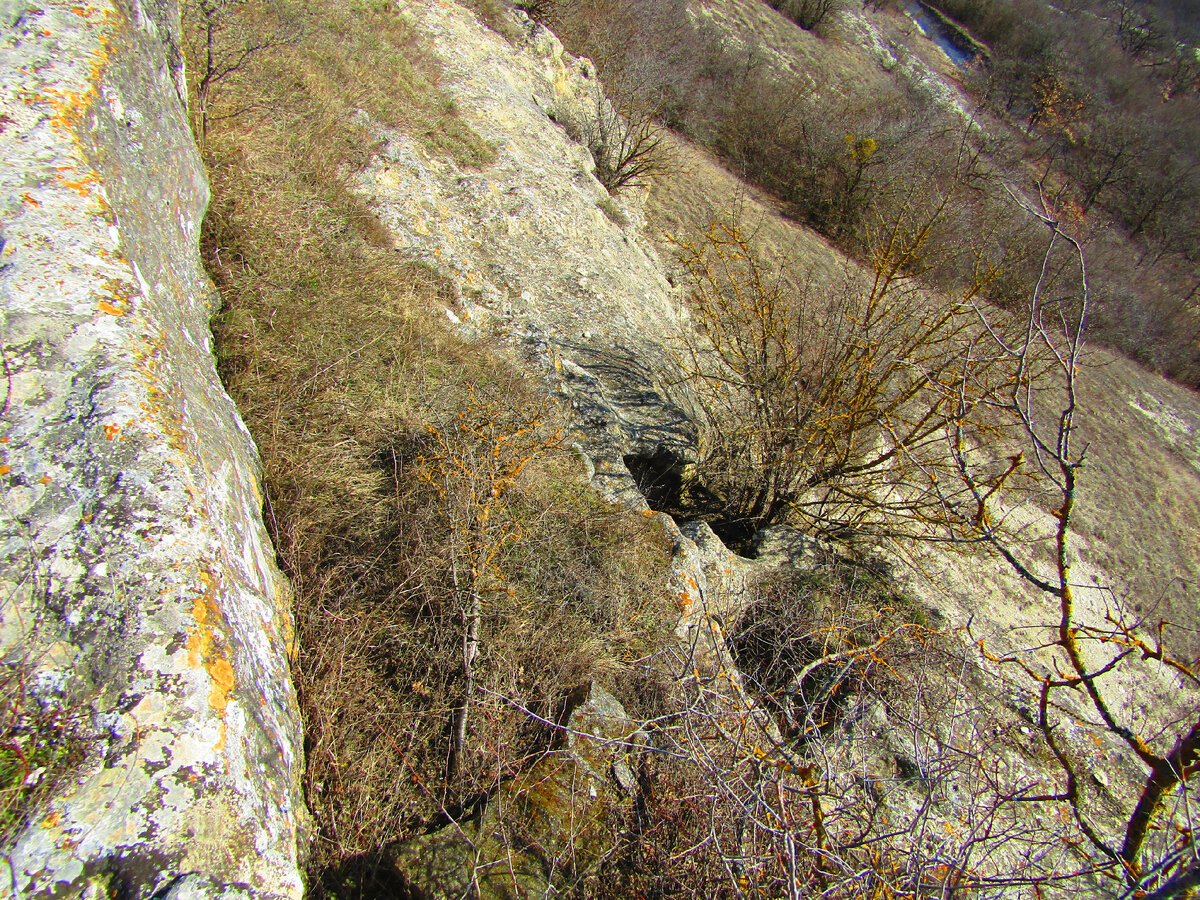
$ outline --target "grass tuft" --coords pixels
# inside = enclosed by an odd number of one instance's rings
[[[10,850],[20,835],[45,809],[46,803],[55,796],[84,759],[87,743],[78,711],[69,711],[51,702],[35,700],[25,688],[25,666],[17,665],[0,670],[0,850]]]

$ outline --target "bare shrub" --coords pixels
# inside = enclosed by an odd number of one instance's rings
[[[945,445],[946,429],[960,417],[953,387],[969,377],[975,411],[986,411],[989,398],[1006,377],[988,360],[968,354],[980,327],[966,304],[989,283],[994,270],[978,258],[973,283],[958,301],[935,306],[914,284],[933,260],[927,254],[941,206],[926,214],[916,211],[884,223],[872,240],[872,270],[861,285],[851,279],[829,291],[792,287],[767,269],[738,229],[717,224],[697,243],[680,245],[690,277],[691,309],[698,331],[684,336],[678,362],[706,405],[712,433],[700,476],[722,501],[728,518],[752,529],[791,517],[822,533],[929,536],[957,527],[943,487],[954,482],[952,461]],[[1004,423],[990,416],[969,422],[981,434],[994,433]],[[994,471],[998,486],[1016,469]]]
[[[1033,785],[1020,794],[1019,801],[1063,808],[1083,837],[1081,854],[1091,867],[1125,883],[1124,897],[1149,893],[1166,898],[1185,895],[1194,880],[1196,849],[1190,809],[1196,799],[1194,778],[1200,768],[1200,725],[1186,701],[1182,715],[1168,707],[1146,717],[1116,699],[1112,674],[1123,673],[1127,686],[1139,683],[1134,660],[1155,664],[1189,698],[1200,689],[1200,676],[1170,650],[1169,623],[1159,621],[1156,627],[1135,617],[1120,603],[1108,604],[1103,622],[1083,623],[1077,607],[1082,589],[1071,576],[1076,553],[1071,529],[1088,450],[1078,438],[1078,384],[1091,297],[1086,256],[1081,242],[1055,217],[1044,195],[1033,201],[1012,195],[1028,214],[1048,227],[1043,272],[1057,263],[1068,272],[1073,290],[1064,297],[1041,280],[1030,300],[1015,342],[989,331],[990,340],[979,350],[1007,357],[1015,375],[1006,389],[991,400],[1019,419],[1022,439],[1050,502],[1053,524],[1042,545],[1052,549],[1052,563],[1047,567],[1027,545],[1015,544],[999,534],[993,516],[978,516],[970,523],[977,536],[1027,583],[1053,600],[1059,617],[1047,626],[1046,644],[992,661],[1008,664],[1023,674],[1039,694],[1036,723],[1055,764],[1055,781],[1049,790]],[[1071,718],[1084,722],[1102,736],[1126,747],[1145,771],[1140,790],[1120,804],[1115,815],[1096,802],[1085,774],[1093,764],[1069,744],[1062,726]],[[977,475],[976,452],[956,423],[952,448],[960,477],[983,511],[994,490]],[[1039,390],[1030,390],[1031,372],[1047,359],[1051,364],[1041,373]],[[1067,692],[1077,693],[1084,712],[1072,711]],[[977,308],[983,322],[993,319],[984,308]],[[959,412],[971,405],[964,393]]]
[[[770,0],[770,5],[804,29],[810,31],[816,31],[828,22],[842,7],[841,0]]]
[[[667,171],[669,167],[663,142],[663,136],[654,111],[643,106],[627,96],[624,100],[612,101],[597,85],[586,117],[580,126],[578,138],[591,152],[596,164],[596,177],[609,192],[615,193],[626,187],[646,186],[650,179]]]
[[[228,81],[247,73],[258,57],[284,47],[292,47],[299,43],[303,27],[302,20],[277,3],[260,0],[196,0],[181,6],[186,35],[192,40],[189,57],[199,63],[195,72],[188,72],[194,83],[195,102],[191,105],[197,137],[203,143],[218,99],[215,95]],[[247,110],[227,107],[219,113],[228,119]]]
[[[477,661],[482,652],[484,608],[510,592],[498,560],[506,545],[521,540],[522,532],[509,514],[509,496],[526,466],[556,449],[561,441],[561,425],[556,429],[545,420],[546,407],[523,408],[504,393],[480,390],[475,384],[467,384],[465,394],[456,404],[461,410],[448,422],[425,425],[429,437],[416,458],[417,475],[435,494],[447,522],[446,572],[452,606],[462,624],[462,695],[454,715],[447,779],[448,784],[459,778],[462,758],[467,751],[467,728],[476,693]]]
[[[606,93],[624,115],[632,109],[650,117],[655,123],[709,141],[715,116],[724,105],[747,61],[730,51],[719,31],[690,14],[684,0],[581,0],[553,5],[547,22],[572,53],[589,57],[595,63]]]
[[[597,163],[597,177],[611,192],[628,185],[644,185],[648,179],[669,170],[671,164],[664,149],[662,130],[665,126],[681,127],[692,114],[702,90],[698,85],[710,41],[692,23],[683,0],[589,0],[585,2],[553,4],[547,9],[545,19],[573,52],[590,57],[596,65],[600,78],[584,122],[577,124],[578,138],[590,148]]]
[[[520,0],[515,5],[535,21],[543,23],[548,22],[553,14],[557,5],[556,0]]]

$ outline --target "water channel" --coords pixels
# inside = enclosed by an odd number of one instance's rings
[[[960,68],[966,68],[978,60],[981,54],[977,46],[959,30],[931,8],[920,2],[910,2],[907,6],[907,11],[928,38],[944,51],[954,64]]]

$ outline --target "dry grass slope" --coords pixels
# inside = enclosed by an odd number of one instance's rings
[[[311,872],[311,896],[384,896],[398,888],[374,869],[382,848],[474,803],[504,779],[517,779],[548,746],[550,735],[490,696],[507,696],[545,713],[578,684],[598,677],[638,716],[651,717],[664,687],[633,666],[670,635],[676,610],[660,590],[670,548],[652,525],[599,502],[587,489],[577,463],[551,439],[558,425],[542,391],[493,343],[469,341],[449,329],[441,311],[452,293],[436,272],[400,258],[388,234],[348,184],[373,148],[364,117],[418,138],[426,152],[447,157],[463,168],[487,166],[493,151],[466,127],[439,89],[437,67],[390,4],[292,5],[255,0],[221,22],[221,37],[237,50],[239,37],[287,22],[288,40],[222,80],[210,106],[205,148],[215,192],[203,245],[224,304],[215,324],[222,372],[263,452],[270,524],[297,595],[298,654],[295,673],[307,726],[306,789],[321,830]],[[740,794],[729,772],[762,771],[746,743],[730,742],[725,770],[649,764],[639,771],[645,814],[615,825],[612,877],[596,888],[617,897],[659,889],[665,895],[714,894],[730,875],[707,835],[741,841],[739,809],[766,796],[757,783]],[[745,667],[760,681],[764,707],[798,665],[828,650],[814,637],[831,632],[861,655],[898,627],[907,635],[921,610],[868,603],[856,573],[813,589],[789,584],[741,625]],[[774,255],[793,257],[793,280],[840,278],[849,264],[827,244],[780,218],[777,205],[747,190],[691,147],[689,169],[654,188],[649,211],[652,224],[677,234],[712,221],[695,196],[721,197]],[[546,435],[481,523],[470,490],[480,473],[470,465],[433,478],[431,463],[477,459],[544,413]],[[851,684],[873,688],[895,717],[940,653],[947,671],[965,665],[955,653],[919,642],[895,648],[886,644],[895,673],[873,687],[876,670],[847,668]],[[856,768],[829,769],[827,807],[850,819],[884,809],[873,782],[836,781]],[[1137,497],[1154,473],[1130,473],[1118,460],[1121,441],[1096,441],[1096,463]],[[465,547],[478,550],[484,523],[502,538],[487,545],[486,566],[472,571],[468,595],[454,576]],[[813,829],[825,814],[812,775],[781,766],[778,785],[817,802]],[[762,884],[780,892],[795,880],[769,849],[761,854]],[[474,702],[464,760],[455,764],[452,723],[465,700]],[[910,776],[898,758],[887,788],[903,801]],[[851,846],[844,859],[890,877],[885,865]],[[475,617],[480,626],[476,667],[462,661]],[[1095,525],[1097,542],[1116,564],[1124,551]],[[800,680],[794,692],[833,696],[824,682]],[[462,425],[485,409],[495,430]],[[985,590],[974,583],[954,589],[975,603]],[[792,708],[781,705],[775,717],[802,730]],[[993,713],[983,709],[971,726],[974,741]],[[910,716],[914,736],[929,721],[920,710]],[[729,786],[725,808],[713,806],[714,790]],[[1166,568],[1172,555],[1138,556]],[[934,871],[934,857],[918,861],[917,872]],[[718,739],[701,727],[698,747]],[[802,829],[778,829],[790,844]],[[969,771],[989,760],[966,755]],[[831,877],[816,862],[812,878]]]
[[[289,40],[251,55],[248,64],[222,78],[210,99],[204,149],[214,194],[202,237],[205,257],[222,299],[214,324],[220,370],[263,454],[268,523],[296,596],[297,653],[294,671],[306,727],[306,794],[320,829],[309,870],[311,896],[374,896],[386,888],[374,868],[379,851],[518,773],[546,749],[548,737],[500,702],[477,698],[461,776],[447,780],[451,721],[463,695],[463,610],[451,574],[456,535],[450,511],[468,505],[469,478],[437,491],[422,473],[433,433],[470,443],[455,427],[475,396],[491,399],[501,426],[545,405],[545,395],[494,345],[452,334],[442,310],[449,290],[432,270],[403,260],[391,247],[388,233],[348,185],[373,146],[364,119],[417,136],[427,152],[449,158],[465,169],[487,165],[493,151],[465,125],[437,86],[438,68],[423,55],[411,27],[386,3],[251,4],[223,7],[215,36],[235,59],[248,37],[285,23]],[[486,689],[547,711],[567,692],[595,676],[623,695],[651,696],[631,666],[671,624],[672,607],[651,575],[665,564],[670,548],[654,524],[596,500],[568,450],[551,446],[519,474],[495,515],[514,539],[502,544],[481,619],[483,648],[475,679]],[[206,19],[190,5],[193,51],[202,46]],[[193,78],[204,68],[193,55]]]

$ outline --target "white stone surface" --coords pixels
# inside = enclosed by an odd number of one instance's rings
[[[75,712],[92,745],[72,784],[24,832],[0,876],[0,895],[63,898],[101,889],[103,896],[147,896],[186,873],[200,872],[214,884],[237,884],[258,897],[300,897],[296,834],[305,820],[296,778],[301,760],[300,725],[286,655],[291,638],[289,596],[260,519],[257,455],[215,373],[207,327],[209,290],[196,247],[208,190],[179,96],[178,11],[170,0],[51,1],[0,6],[0,290],[4,372],[0,456],[0,664],[21,675],[41,703]]]

